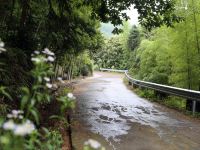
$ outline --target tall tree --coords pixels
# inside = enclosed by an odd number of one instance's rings
[[[129,34],[127,42],[128,48],[129,49],[133,51],[139,46],[140,42],[140,33],[138,28],[134,25],[131,30]]]

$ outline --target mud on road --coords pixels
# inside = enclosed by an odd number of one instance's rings
[[[123,80],[123,74],[109,73],[95,72],[94,76],[81,81],[75,85],[75,94],[77,98],[77,107],[72,117],[73,119],[73,128],[72,130],[73,144],[77,150],[82,150],[83,143],[90,138],[97,140],[102,143],[107,150],[184,150],[200,150],[200,121],[192,119],[176,111],[148,101],[139,97],[124,85]]]

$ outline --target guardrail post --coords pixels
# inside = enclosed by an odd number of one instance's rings
[[[134,83],[133,81],[132,83],[132,87],[134,88],[138,88],[139,87],[135,84]]]
[[[192,106],[193,108],[192,104],[193,106],[193,101],[189,99],[187,99],[186,102],[186,110],[188,111],[192,111]]]
[[[195,115],[196,109],[196,101],[193,101],[192,106],[192,111],[193,115]]]

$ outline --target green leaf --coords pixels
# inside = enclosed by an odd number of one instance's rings
[[[6,92],[6,87],[1,86],[0,89],[0,93],[1,93],[5,96],[11,100],[13,100],[11,96],[10,97],[9,93]]]
[[[29,96],[28,95],[24,95],[22,98],[21,103],[21,109],[24,110],[24,107],[25,109],[27,102],[28,104]]]
[[[68,125],[68,121],[67,121],[66,117],[63,116],[53,115],[49,118],[52,119],[57,119],[62,121],[67,125]]]
[[[32,115],[33,116],[35,121],[37,122],[35,123],[39,125],[39,115],[36,109],[31,109],[30,111]]]

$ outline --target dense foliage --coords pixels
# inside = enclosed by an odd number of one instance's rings
[[[186,18],[183,22],[175,24],[173,28],[168,28],[164,26],[161,28],[154,30],[149,38],[143,39],[139,47],[135,52],[136,57],[135,64],[139,64],[137,69],[133,67],[133,75],[140,79],[144,80],[151,81],[163,84],[167,84],[176,86],[195,90],[199,90],[199,55],[199,32],[198,26],[200,18],[199,19],[200,15],[197,10],[200,6],[198,2],[195,6],[192,0],[184,7],[180,7],[181,4],[176,4],[180,9],[176,12]],[[139,62],[136,61],[139,59]]]
[[[90,7],[82,5],[83,1],[71,1],[69,2],[52,0],[46,1],[17,1],[2,1],[1,4],[0,35],[1,39],[6,43],[7,53],[2,54],[0,59],[8,65],[3,66],[5,73],[0,74],[1,81],[3,85],[8,85],[15,89],[20,85],[30,85],[32,81],[31,80],[27,73],[34,66],[30,60],[31,53],[35,50],[40,50],[46,47],[50,48],[55,54],[57,59],[54,64],[56,72],[53,76],[62,76],[68,79],[76,75],[80,75],[84,68],[86,69],[84,74],[91,74],[92,72],[91,65],[80,63],[84,66],[80,66],[78,62],[81,61],[79,55],[85,50],[94,49],[99,46],[97,40],[101,36],[99,32],[99,22],[91,18],[92,13]],[[85,55],[84,59],[89,59],[89,56]]]
[[[108,53],[103,58],[107,58],[103,65],[97,61],[101,67],[107,67],[112,68],[112,66],[117,69],[128,69],[133,77],[137,79],[168,85],[189,89],[196,90],[200,90],[200,69],[199,65],[200,61],[200,45],[199,40],[200,34],[199,30],[200,18],[199,7],[200,9],[200,2],[197,0],[190,0],[186,1],[176,1],[175,8],[176,6],[176,14],[184,19],[180,22],[173,24],[173,27],[168,27],[164,24],[162,27],[156,28],[151,31],[149,31],[140,26],[134,26],[130,29],[130,25],[125,24],[123,28],[125,32],[114,38],[119,41],[119,45],[123,45],[123,50],[121,47],[117,47],[114,43],[109,43],[113,45],[106,48],[108,52],[110,51],[110,47],[117,48],[115,51],[119,51],[121,52],[114,56],[118,63],[117,65],[112,63],[113,61],[112,57],[114,53]],[[111,54],[112,56],[106,56]],[[119,58],[122,61],[118,61]],[[104,52],[104,49],[101,50]]]
[[[149,31],[139,26],[139,27],[134,26],[131,28],[126,22],[123,28],[124,32],[120,35],[113,38],[109,39],[102,50],[103,51],[99,51],[98,55],[96,62],[100,64],[101,67],[107,67],[112,68],[113,65],[115,69],[116,68],[123,69],[127,68],[131,70],[134,77],[143,80],[164,84],[172,85],[180,87],[192,89],[197,90],[199,89],[199,70],[200,72],[199,63],[200,50],[199,41],[199,30],[198,23],[199,25],[200,15],[198,9],[200,6],[199,2],[191,0],[186,3],[182,3],[177,2],[176,5],[177,10],[176,11],[177,15],[184,17],[183,22],[175,23],[173,29],[165,26]],[[112,63],[115,62],[113,58],[116,60],[117,64]],[[124,60],[127,60],[125,64],[124,65]],[[112,49],[116,49],[113,52]]]
[[[0,37],[6,44],[8,53],[4,54],[0,59],[5,59],[6,66],[4,68],[8,75],[6,79],[2,80],[2,84],[12,86],[12,88],[16,89],[18,85],[31,85],[31,80],[26,73],[32,69],[33,65],[29,58],[33,51],[43,49],[46,47],[50,48],[56,55],[55,68],[56,72],[55,76],[61,75],[68,79],[69,79],[78,73],[86,72],[82,74],[91,74],[91,66],[86,64],[81,69],[77,60],[84,50],[93,51],[97,50],[100,46],[102,42],[102,38],[99,32],[100,21],[105,22],[111,22],[114,26],[122,24],[123,19],[128,19],[128,16],[123,11],[127,9],[133,4],[140,14],[139,19],[142,24],[150,29],[151,28],[164,24],[171,25],[173,21],[179,21],[178,17],[174,13],[174,3],[170,1],[159,0],[153,1],[140,1],[120,0],[117,2],[112,0],[108,1],[101,0],[97,2],[93,1],[79,0],[75,1],[57,0],[46,0],[42,1],[38,0],[35,1],[31,0],[24,1],[16,0],[10,1],[2,0],[0,8],[1,12],[0,17]],[[5,74],[0,74],[1,79],[4,78]],[[116,27],[113,32],[119,32]],[[16,63],[16,66],[11,65]],[[86,70],[82,71],[84,67]]]
[[[123,11],[125,10],[133,5],[134,5],[134,8],[138,10],[139,16],[139,20],[141,24],[142,25],[149,29],[165,24],[168,26],[172,26],[174,21],[180,21],[180,18],[176,16],[174,12],[175,8],[174,5],[174,1],[166,0],[156,0],[152,1],[148,0],[119,0],[108,0],[110,1],[103,0],[99,0],[98,2],[95,0],[85,0],[85,3],[92,5],[93,15],[96,18],[100,18],[101,22],[106,22],[110,21],[115,26],[123,23],[123,19],[127,20],[130,17]],[[118,32],[119,31],[116,27],[114,31],[114,32]]]
[[[122,69],[126,67],[124,63],[123,63],[125,58],[124,55],[124,50],[122,45],[119,40],[120,39],[114,38],[112,38],[106,41],[105,42],[104,46],[102,46],[102,49],[98,51],[94,54],[94,58],[93,58],[96,64],[101,68],[113,68],[119,69],[117,68],[122,68]]]
[[[115,27],[122,24],[124,19],[130,18],[123,11],[128,9],[133,5],[138,10],[140,23],[149,30],[162,25],[172,26],[173,22],[177,22],[181,20],[174,12],[174,2],[169,0],[157,0],[153,1],[145,0],[142,1],[138,0],[134,1],[130,0],[111,0],[107,1],[103,0],[26,0],[1,0],[0,3],[0,113],[2,117],[0,120],[0,147],[6,150],[13,148],[18,149],[61,149],[62,144],[61,135],[58,130],[53,130],[50,123],[48,124],[49,119],[57,119],[67,125],[69,123],[66,117],[66,111],[74,107],[73,95],[65,88],[58,92],[58,85],[66,83],[62,79],[70,80],[80,75],[84,76],[91,75],[93,70],[93,62],[92,57],[100,67],[123,68],[130,68],[132,65],[129,60],[134,60],[132,56],[138,57],[135,49],[141,49],[139,45],[141,39],[139,30],[134,26],[129,37],[125,34],[119,39],[115,38],[108,40],[104,43],[104,40],[99,30],[100,26],[100,22],[111,22]],[[90,149],[93,142],[89,141],[86,145],[86,149]],[[115,28],[113,32],[119,33],[119,29]],[[138,63],[138,69],[142,67]],[[126,40],[126,43],[121,42]],[[126,39],[128,39],[128,45]]]

